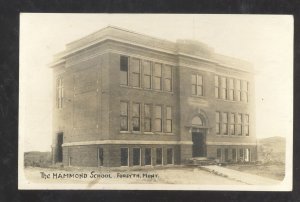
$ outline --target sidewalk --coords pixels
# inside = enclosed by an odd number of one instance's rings
[[[202,166],[199,168],[216,174],[221,176],[228,177],[228,178],[251,185],[275,185],[281,182],[281,181],[276,180],[259,176],[238,171],[215,165],[210,165],[212,166]]]

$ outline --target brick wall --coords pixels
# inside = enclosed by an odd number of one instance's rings
[[[249,73],[226,68],[219,64],[183,56],[178,56],[110,41],[107,41],[68,57],[65,64],[58,66],[54,68],[54,93],[56,89],[56,79],[63,78],[64,84],[64,92],[63,109],[58,109],[54,105],[53,132],[53,146],[57,141],[57,133],[64,132],[64,143],[83,141],[110,140],[157,141],[191,141],[191,121],[196,116],[203,118],[207,142],[215,142],[254,143],[256,139],[255,135],[254,92],[253,76]],[[162,92],[137,88],[120,86],[120,55],[133,57],[171,65],[173,69],[173,92]],[[163,105],[162,121],[165,128],[165,106],[172,106],[172,117],[173,125],[171,134],[157,133],[143,134],[143,127],[141,132],[134,132],[130,130],[126,133],[120,133],[120,100],[127,100],[130,104],[137,102],[142,104]],[[215,74],[244,79],[250,81],[249,98],[248,103],[219,100],[215,99],[214,90],[214,78]],[[215,111],[250,114],[250,136],[221,136],[216,134],[215,127]],[[97,161],[97,146],[78,146],[74,147],[64,147],[64,164],[69,164],[69,156],[71,156],[71,163],[75,165],[89,166],[95,166]],[[120,160],[120,145],[106,145],[104,150],[106,157],[104,161],[105,166],[119,166]],[[198,74],[203,76],[204,96],[192,96],[191,89],[191,74]],[[177,164],[192,156],[192,145],[182,145],[180,146],[173,146],[176,157],[174,161]],[[207,151],[208,157],[216,156],[214,146],[208,146]],[[143,126],[143,113],[141,113],[141,124]],[[56,147],[53,147],[53,152],[57,151]],[[145,149],[145,144],[140,147]],[[252,156],[257,156],[253,152]]]

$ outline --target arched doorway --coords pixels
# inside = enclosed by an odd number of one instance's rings
[[[191,128],[193,146],[192,147],[192,157],[206,157],[206,134],[205,121],[203,117],[199,116],[195,116],[192,120],[192,130]]]

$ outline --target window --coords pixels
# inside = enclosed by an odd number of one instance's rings
[[[128,57],[122,56],[120,58],[120,84],[123,85],[128,85]]]
[[[129,155],[128,148],[122,148],[120,149],[121,153],[121,156],[120,154],[121,158],[120,161],[121,159],[121,166],[128,166],[129,164],[128,165],[129,160],[128,162],[129,157],[128,159]]]
[[[173,149],[172,148],[168,148],[167,151],[167,164],[173,164]]]
[[[156,90],[161,90],[162,88],[162,65],[157,63],[155,63],[154,70],[154,81],[153,86],[154,84],[153,88]]]
[[[149,89],[151,89],[152,77],[152,72],[151,63],[148,61],[143,61],[143,65],[144,79],[144,88]]]
[[[104,155],[103,148],[98,148],[98,166],[103,166],[104,159]]]
[[[248,102],[248,82],[246,81],[242,81],[242,101],[247,102]]]
[[[215,98],[220,98],[219,93],[219,76],[216,75],[215,78]]]
[[[128,131],[128,103],[126,102],[121,102],[120,105],[120,131]]]
[[[145,104],[144,107],[144,131],[147,132],[151,132],[151,105],[147,104]]]
[[[236,101],[241,101],[241,80],[236,80]]]
[[[217,158],[220,159],[221,159],[221,149],[219,147],[217,150]]]
[[[192,75],[191,79],[192,85],[192,95],[196,95],[197,93],[197,76],[196,75]]]
[[[157,132],[162,132],[162,107],[160,106],[155,106],[154,117],[154,130]]]
[[[196,95],[201,96],[203,95],[203,79],[202,75],[199,75],[193,74],[191,79],[192,81],[191,80],[192,84],[192,95]]]
[[[57,107],[58,109],[62,109],[63,107],[63,101],[64,93],[63,80],[64,79],[60,78],[58,79],[57,80],[57,93],[56,91],[57,95]]]
[[[162,165],[163,159],[163,152],[162,148],[156,148],[156,165]]]
[[[145,160],[144,164],[147,165],[151,165],[151,160],[152,162],[151,157],[151,148],[145,148],[145,153],[144,162]]]
[[[172,108],[170,107],[166,107],[166,132],[171,133],[172,131]]]
[[[140,60],[138,59],[131,59],[131,63],[132,77],[132,86],[135,87],[140,87]]]
[[[230,126],[229,131],[230,129],[230,135],[235,135],[235,114],[234,113],[230,113]]]
[[[164,90],[167,91],[172,91],[172,67],[168,65],[165,65],[164,68]]]
[[[229,100],[233,101],[234,99],[234,81],[231,77],[231,79],[229,79]]]
[[[219,134],[220,134],[220,112],[216,112],[216,133]]]
[[[247,136],[249,136],[249,115],[245,114],[244,117],[244,134]]]
[[[236,154],[236,149],[234,149],[236,148],[232,149],[232,160],[235,161],[236,161],[237,153]]]
[[[237,135],[241,136],[242,134],[242,114],[238,114],[237,117],[237,126],[236,124],[237,128],[236,127],[237,130]]]
[[[132,121],[133,131],[140,131],[140,104],[136,103],[133,103],[132,110],[133,110],[132,117]]]
[[[222,99],[227,99],[227,78],[225,77],[221,77],[221,93]]]
[[[244,159],[244,153],[243,148],[240,148],[239,151],[239,157],[240,161],[243,161]]]
[[[250,160],[250,149],[248,148],[246,149],[245,150],[245,162],[249,162]]]
[[[227,129],[228,121],[228,113],[224,112],[222,115],[222,134],[227,135],[228,133],[228,127]]]
[[[229,153],[228,148],[225,148],[225,161],[227,162],[229,159]]]
[[[139,148],[133,148],[133,166],[136,166],[140,165],[141,161],[141,149]]]

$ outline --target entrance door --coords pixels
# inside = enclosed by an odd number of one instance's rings
[[[63,141],[63,133],[59,133],[57,137],[57,162],[62,162],[63,158],[63,151],[62,147]]]
[[[205,157],[206,155],[206,149],[205,138],[205,134],[202,132],[192,132],[192,140],[193,144],[192,153],[193,157]]]

